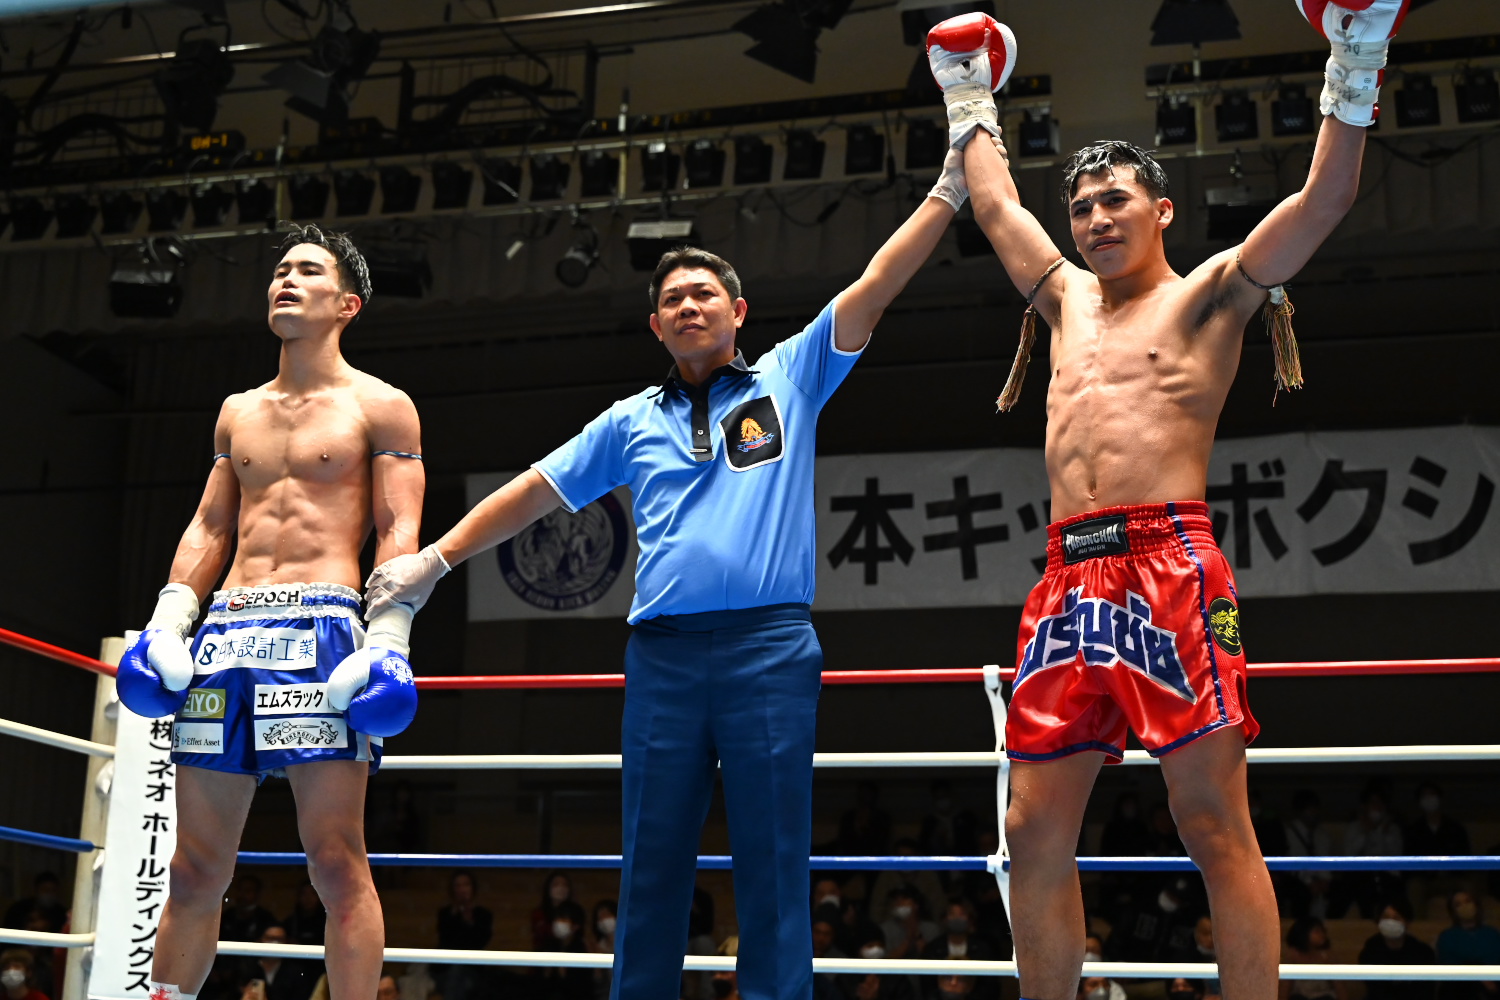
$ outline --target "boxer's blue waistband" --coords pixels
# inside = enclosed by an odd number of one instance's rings
[[[663,615],[639,621],[635,628],[651,628],[669,631],[695,633],[752,627],[778,622],[795,621],[811,621],[810,605],[802,603],[786,603],[750,608],[714,611],[675,615]]]

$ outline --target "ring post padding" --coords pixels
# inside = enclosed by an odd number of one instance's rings
[[[1012,920],[1010,898],[1008,851],[1005,832],[1005,824],[1008,807],[1008,791],[1010,763],[1005,751],[1005,733],[1008,707],[1003,696],[1001,671],[998,664],[988,664],[983,667],[983,682],[991,705],[995,736],[995,752],[998,757],[996,794],[997,800],[997,850],[995,855],[988,859],[988,867],[996,879],[1008,921]]]
[[[86,947],[71,947],[68,953],[64,989],[60,1000],[85,1000],[88,980],[86,966],[91,958],[93,933],[97,925],[96,912],[99,873],[104,851],[102,847],[91,853],[77,856],[70,927],[76,934],[85,935],[90,939]],[[108,791],[114,768],[113,760],[92,756],[88,762],[79,838],[97,844],[106,843]],[[114,677],[102,674],[97,677],[90,739],[95,743],[113,747],[119,706]],[[123,637],[107,637],[101,641],[99,660],[116,667],[125,650]]]

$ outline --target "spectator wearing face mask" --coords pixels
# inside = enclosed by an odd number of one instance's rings
[[[540,951],[571,953],[586,953],[587,947],[584,938],[585,914],[582,908],[571,900],[563,900],[554,906],[548,937]],[[593,1000],[595,986],[593,970],[586,968],[563,968],[551,967],[539,969],[541,984],[538,990],[538,1000]]]
[[[1122,986],[1114,981],[1103,977],[1089,977],[1080,980],[1077,996],[1077,1000],[1126,1000],[1127,996],[1126,992]]]
[[[813,958],[846,958],[848,954],[841,950],[836,941],[836,927],[837,911],[827,907],[820,907],[813,917],[811,929],[813,944]],[[813,1000],[839,1000],[840,996],[836,975],[831,973],[814,973]]]
[[[553,871],[547,875],[543,883],[540,901],[533,910],[530,917],[534,950],[548,950],[547,946],[553,937],[552,928],[557,908],[573,901],[571,880],[567,874],[561,871]]]
[[[1350,856],[1383,856],[1405,854],[1402,831],[1389,812],[1388,799],[1380,784],[1372,783],[1362,792],[1359,810],[1354,821],[1345,828],[1344,854]],[[1357,905],[1361,915],[1368,918],[1376,915],[1384,900],[1407,895],[1401,872],[1391,871],[1343,873],[1335,880],[1329,915],[1343,915],[1351,904]]]
[[[265,1000],[308,1000],[318,977],[305,962],[294,959],[284,959],[277,957],[261,956],[246,960],[241,976],[241,985],[252,980],[258,980],[263,983]],[[287,944],[289,940],[286,929],[277,923],[264,929],[259,939],[260,943],[277,944]]]
[[[0,985],[7,1000],[49,1000],[48,996],[34,987],[32,983],[32,976],[35,965],[34,956],[24,948],[9,948],[0,953]]]
[[[1443,964],[1500,965],[1500,931],[1484,923],[1478,900],[1469,890],[1460,890],[1450,894],[1448,907],[1453,923],[1439,934],[1436,944],[1437,962]],[[1438,985],[1440,1000],[1496,1000],[1500,995],[1500,982],[1445,982]]]
[[[1285,962],[1291,964],[1330,964],[1330,938],[1321,919],[1304,915],[1293,922],[1286,936],[1287,951]],[[1278,993],[1279,1000],[1346,1000],[1345,982],[1330,980],[1294,980],[1282,979],[1279,984]]]
[[[1217,959],[1212,920],[1210,916],[1205,914],[1199,917],[1194,926],[1193,933],[1194,952],[1185,957],[1185,961],[1204,963],[1217,963]],[[1218,978],[1201,980],[1204,1000],[1219,1000],[1222,996],[1222,985]]]
[[[1103,961],[1104,948],[1102,940],[1098,934],[1088,933],[1085,938],[1085,947],[1084,962],[1098,962]]]
[[[54,873],[47,871],[37,875],[33,882],[33,895],[18,900],[7,908],[3,926],[8,928],[25,929],[34,923],[33,914],[40,914],[44,925],[41,929],[50,932],[60,931],[67,918],[67,905],[63,898],[60,881]]]
[[[1166,986],[1167,1000],[1205,1000],[1205,987],[1202,981],[1194,979],[1177,978],[1167,981]]]
[[[920,956],[928,960],[963,960],[982,961],[995,960],[996,956],[989,944],[975,934],[975,910],[968,901],[955,896],[949,900],[944,914],[939,936],[927,943]],[[972,994],[976,1000],[990,1000],[997,995],[998,982],[969,983],[965,988],[964,995]],[[941,983],[947,976],[924,977],[923,994],[930,1000],[942,1000]]]
[[[877,922],[884,922],[888,917],[894,891],[904,888],[915,890],[921,900],[938,900],[946,898],[947,894],[937,873],[932,870],[894,870],[881,871],[870,888],[870,918]],[[894,855],[908,857],[920,854],[917,842],[911,838],[899,838],[893,848]]]
[[[1189,953],[1193,950],[1193,930],[1197,915],[1186,906],[1191,898],[1190,883],[1183,877],[1161,886],[1155,899],[1144,905],[1129,907],[1121,911],[1120,920],[1115,923],[1105,946],[1105,959],[1113,961],[1158,962]]]
[[[1442,792],[1433,782],[1425,782],[1417,789],[1417,801],[1421,817],[1404,829],[1404,846],[1406,853],[1417,855],[1466,855],[1471,853],[1469,835],[1463,826],[1443,813]]]
[[[592,927],[593,941],[589,950],[599,954],[613,954],[615,949],[615,940],[618,912],[616,899],[604,899],[595,904],[593,911]],[[607,1000],[610,992],[612,977],[612,969],[594,969],[593,974],[595,1000]]]
[[[884,936],[887,958],[916,958],[920,956],[927,943],[936,939],[941,932],[936,924],[926,917],[924,901],[920,892],[909,884],[892,890],[889,896],[888,917],[880,926]]]
[[[490,910],[476,903],[477,881],[469,871],[458,870],[450,877],[449,904],[440,909],[437,916],[438,942],[440,948],[460,950],[480,950],[487,947],[493,934],[493,915]],[[436,967],[433,971],[444,1000],[471,1000],[476,994],[484,977],[480,967],[462,965]]]
[[[1320,821],[1320,800],[1317,794],[1308,788],[1295,792],[1293,799],[1293,815],[1284,826],[1288,856],[1309,857],[1325,857],[1334,855],[1333,838]],[[1329,915],[1332,874],[1327,871],[1301,871],[1293,873],[1278,886],[1285,891],[1282,899],[1284,916],[1325,918]]]
[[[1389,900],[1377,913],[1377,933],[1367,940],[1360,953],[1359,963],[1370,965],[1415,965],[1434,964],[1437,958],[1432,947],[1418,940],[1407,932],[1412,916],[1411,906],[1403,897]],[[1434,1000],[1437,984],[1431,981],[1371,981],[1366,984],[1367,1000]]]
[[[877,973],[860,974],[856,973],[840,977],[840,988],[846,1000],[916,1000],[916,993],[911,983],[911,977],[903,975],[884,975]],[[859,957],[867,959],[879,959],[888,957],[885,938],[881,928],[869,926],[858,947]]]

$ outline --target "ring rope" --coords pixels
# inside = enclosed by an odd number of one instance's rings
[[[97,849],[97,845],[89,841],[8,827],[0,826],[0,841],[7,841],[78,853],[88,853]]]
[[[72,948],[85,947],[94,944],[96,936],[93,932],[77,933],[40,932],[9,928],[0,928],[0,943],[50,947]]]
[[[115,747],[39,728],[8,720],[0,719],[0,732],[41,744],[74,751],[101,758],[112,758],[115,754]]]

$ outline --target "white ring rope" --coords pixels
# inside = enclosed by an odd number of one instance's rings
[[[386,961],[449,964],[609,969],[613,966],[613,955],[587,953],[386,948]],[[1361,965],[1284,964],[1278,968],[1283,979],[1468,981],[1472,980],[1500,980],[1500,966],[1436,965],[1379,966]],[[1015,962],[946,960],[869,959],[813,959],[814,973],[871,973],[933,975],[945,974],[1016,976]],[[1082,964],[1082,975],[1116,978],[1216,978],[1220,972],[1214,963],[1135,963],[1101,962]],[[268,944],[248,942],[218,942],[219,955],[323,958],[324,948],[317,946]],[[735,958],[714,956],[691,956],[684,958],[685,971],[734,971]]]
[[[0,943],[69,948],[86,947],[93,944],[96,936],[94,932],[84,933],[71,933],[40,932],[9,928],[0,928]]]
[[[34,742],[82,753],[95,757],[112,758],[115,754],[115,747],[7,720],[0,719],[0,733],[11,735]]]

